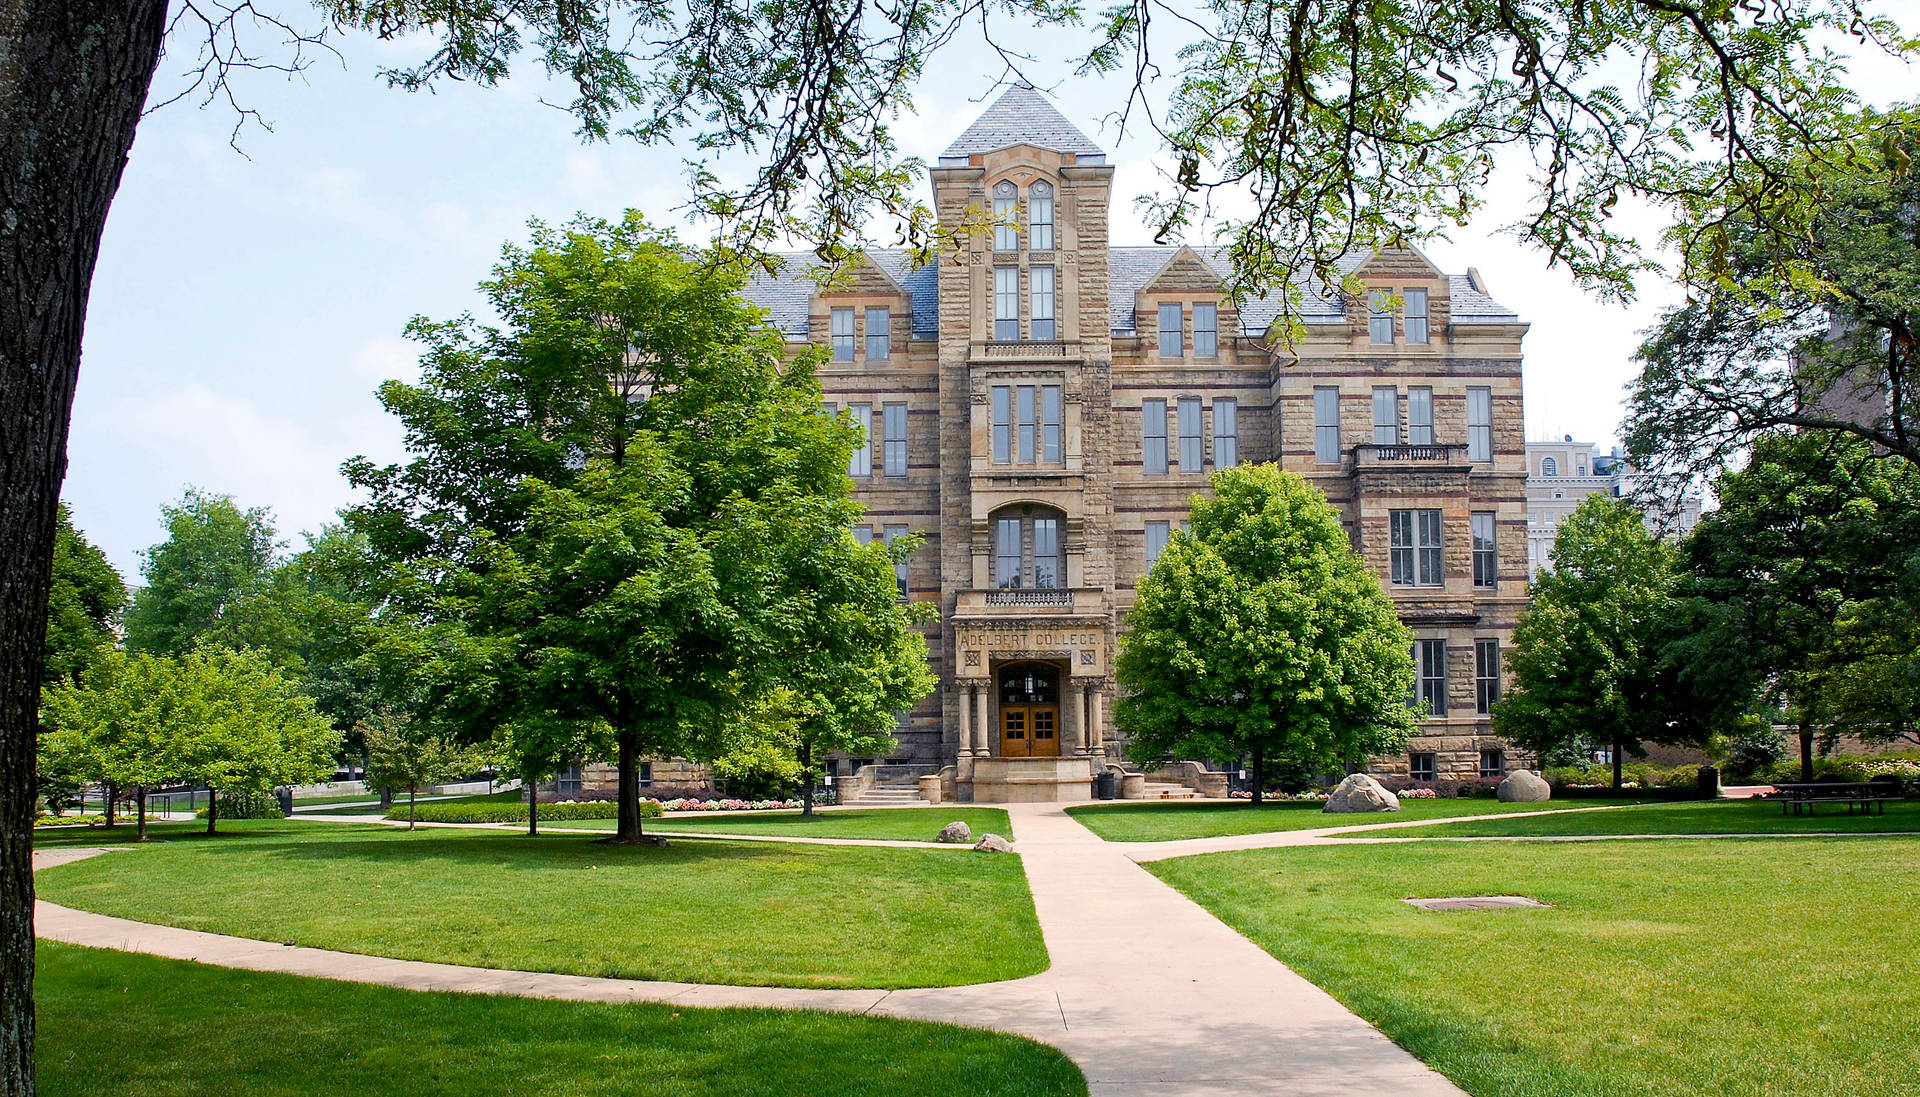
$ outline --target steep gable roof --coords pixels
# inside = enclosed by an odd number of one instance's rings
[[[1104,150],[1092,142],[1040,93],[1023,83],[1010,88],[991,105],[941,154],[941,161],[964,160],[974,154],[991,152],[1023,144],[1063,153],[1071,153],[1081,158],[1105,156]]]

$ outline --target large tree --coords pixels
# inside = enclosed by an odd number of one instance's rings
[[[146,841],[146,793],[179,775],[182,760],[179,751],[181,730],[200,726],[206,719],[206,698],[192,684],[176,661],[164,656],[109,650],[74,681],[58,683],[50,689],[43,708],[42,764],[107,787],[132,791],[137,799],[138,840]]]
[[[857,433],[850,423],[824,416],[809,357],[783,364],[780,339],[739,296],[740,274],[631,216],[616,224],[583,219],[561,232],[537,226],[531,249],[509,248],[486,289],[506,326],[415,323],[413,333],[427,344],[422,383],[383,385],[382,400],[406,425],[409,462],[385,467],[350,461],[348,475],[372,497],[352,518],[393,570],[392,601],[435,631],[421,678],[424,711],[477,743],[510,723],[559,720],[610,730],[619,774],[617,842],[641,841],[637,766],[645,754],[719,758],[748,724],[735,718],[781,681],[788,660],[780,644],[818,599],[793,574],[827,549],[794,554],[796,538],[838,546],[853,515],[845,467]]]
[[[1353,549],[1336,511],[1307,480],[1271,465],[1252,465],[1213,474],[1214,497],[1194,501],[1190,530],[1175,537],[1142,580],[1115,668],[1123,692],[1115,707],[1116,724],[1127,732],[1135,759],[1148,761],[1170,755],[1209,758],[1251,757],[1254,803],[1260,803],[1269,764],[1286,764],[1322,772],[1402,748],[1416,725],[1407,699],[1413,684],[1412,634],[1400,621],[1379,581]]]
[[[1598,494],[1584,499],[1558,530],[1549,567],[1534,580],[1530,610],[1515,631],[1510,659],[1511,690],[1494,708],[1495,732],[1542,755],[1565,754],[1571,745],[1589,742],[1610,744],[1615,788],[1621,787],[1624,754],[1645,752],[1642,743],[1699,744],[1706,736],[1691,709],[1674,703],[1671,675],[1661,662],[1662,644],[1674,612],[1674,547],[1649,531],[1641,511],[1626,500]]]
[[[116,628],[128,598],[124,581],[102,551],[74,527],[65,504],[60,507],[54,552],[50,601],[45,638],[44,672],[47,683],[75,679],[116,645]]]
[[[1898,709],[1898,694],[1879,695],[1873,684],[1898,684],[1902,638],[1908,635],[1909,581],[1920,552],[1920,478],[1911,462],[1879,452],[1871,443],[1846,433],[1819,431],[1797,434],[1780,431],[1758,438],[1746,468],[1722,475],[1714,486],[1720,509],[1703,519],[1685,545],[1680,602],[1687,626],[1669,647],[1668,658],[1679,670],[1688,693],[1714,698],[1722,711],[1740,706],[1799,726],[1803,777],[1811,779],[1815,738],[1822,729],[1841,727],[1874,735]]]
[[[203,643],[262,650],[282,664],[297,662],[298,630],[286,598],[274,589],[283,560],[270,513],[264,508],[241,509],[231,497],[188,488],[179,502],[161,506],[167,538],[145,551],[142,571],[145,584],[135,595],[125,615],[127,645],[131,650],[180,655]]]
[[[836,259],[876,211],[889,211],[910,242],[928,243],[935,221],[916,199],[916,166],[900,158],[888,125],[935,53],[966,28],[1040,23],[1054,36],[1090,25],[1082,69],[1130,71],[1140,94],[1175,61],[1163,132],[1177,163],[1158,204],[1158,224],[1176,230],[1211,194],[1238,189],[1253,200],[1228,228],[1241,281],[1255,289],[1330,263],[1339,252],[1418,236],[1473,210],[1497,150],[1517,146],[1540,167],[1517,231],[1588,281],[1625,293],[1645,254],[1608,219],[1622,195],[1691,207],[1754,207],[1789,229],[1815,195],[1787,165],[1855,126],[1844,70],[1828,51],[1828,40],[1846,33],[1898,54],[1916,46],[1859,0],[1785,0],[1765,7],[1684,0],[1615,0],[1597,5],[1471,0],[1442,8],[1412,0],[1210,3],[1181,19],[1154,18],[1150,0],[1100,10],[1033,0],[1008,4],[779,0],[739,3],[498,4],[488,0],[316,0],[312,24],[235,0],[180,5],[170,20],[166,0],[7,0],[0,4],[0,163],[11,165],[0,188],[8,229],[0,243],[0,635],[0,1097],[28,1097],[32,1089],[31,768],[51,551],[88,292],[105,222],[168,34],[174,56],[197,59],[163,97],[230,103],[248,119],[239,74],[297,70],[320,52],[327,28],[423,43],[424,60],[385,75],[410,90],[454,79],[496,85],[523,49],[573,93],[568,106],[584,136],[692,145],[698,208],[729,221],[748,244],[792,233]],[[747,151],[757,168],[734,180],[706,165],[709,149]],[[1177,51],[1198,23],[1197,47]]]
[[[297,679],[257,650],[234,651],[208,646],[170,659],[177,667],[179,687],[191,700],[178,709],[185,717],[168,729],[174,745],[173,775],[208,788],[207,834],[217,834],[219,792],[263,794],[276,786],[309,783],[332,775],[341,735],[300,689]]]

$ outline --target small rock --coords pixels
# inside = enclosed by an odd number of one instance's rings
[[[971,848],[976,851],[995,852],[1013,852],[1012,843],[997,834],[987,833]]]
[[[1528,803],[1549,801],[1551,797],[1551,786],[1542,778],[1529,771],[1522,770],[1513,772],[1500,782],[1496,789],[1497,799],[1502,802],[1519,802]]]
[[[1334,790],[1323,808],[1324,813],[1346,813],[1391,812],[1400,810],[1399,798],[1386,789],[1374,778],[1363,773],[1348,775]]]
[[[972,837],[970,828],[967,823],[960,821],[955,821],[944,826],[937,834],[936,841],[943,843],[965,843],[970,841]]]

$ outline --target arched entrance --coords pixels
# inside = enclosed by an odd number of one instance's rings
[[[999,754],[1004,757],[1056,757],[1060,755],[1060,668],[1050,663],[1024,662],[1003,666],[998,670],[999,730]]]

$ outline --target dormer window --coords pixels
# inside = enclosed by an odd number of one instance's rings
[[[1029,189],[1028,207],[1030,240],[1030,249],[1038,251],[1050,251],[1054,249],[1054,190],[1050,183],[1036,180]]]
[[[993,187],[993,215],[994,219],[993,242],[994,250],[1004,252],[1017,251],[1019,247],[1018,228],[1016,222],[1018,199],[1018,189],[1013,182],[1004,180]]]
[[[1394,325],[1393,316],[1387,305],[1391,295],[1388,290],[1373,290],[1369,296],[1370,311],[1369,318],[1370,341],[1375,344],[1390,345],[1394,343]]]
[[[1167,302],[1159,305],[1158,353],[1162,359],[1183,357],[1182,305],[1176,302]]]
[[[1428,291],[1423,288],[1409,288],[1404,291],[1404,330],[1408,344],[1425,344],[1430,342],[1430,312]]]
[[[855,358],[855,311],[849,307],[835,307],[830,310],[830,333],[832,356],[835,361],[852,362]]]
[[[1203,302],[1193,305],[1193,340],[1194,356],[1204,358],[1218,357],[1218,312],[1216,303]]]

